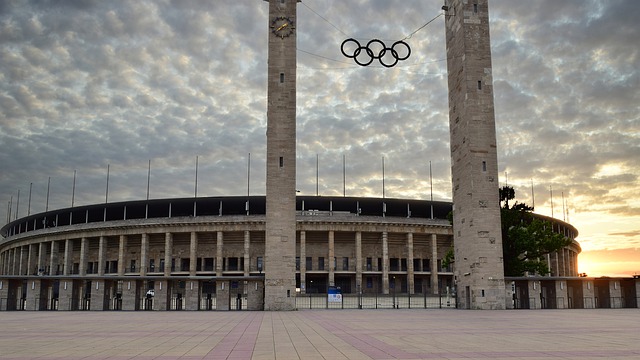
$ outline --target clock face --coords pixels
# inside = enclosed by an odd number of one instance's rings
[[[277,36],[283,38],[291,35],[294,31],[295,27],[293,22],[289,18],[280,16],[281,17],[275,17],[271,24],[272,32]]]

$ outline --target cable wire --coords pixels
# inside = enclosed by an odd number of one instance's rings
[[[353,38],[315,10],[306,4],[306,2],[302,2],[303,5],[313,13],[319,17],[343,35],[348,38]],[[329,57],[317,54],[298,48],[296,50],[309,55],[331,61],[333,62],[345,64],[356,67],[356,65],[349,62],[337,60]],[[412,38],[415,34],[426,27],[438,18],[444,15],[443,13],[440,13],[400,40],[401,41],[407,40]],[[408,64],[403,66],[414,66],[424,64],[424,62],[422,63]],[[437,62],[442,61],[447,59],[441,59],[443,60],[428,61],[431,62]]]
[[[413,35],[427,26],[432,22],[436,20],[439,17],[443,15],[443,13],[441,13],[436,16],[414,31],[401,40],[402,41],[410,39]]]
[[[302,2],[303,5],[316,15],[322,19],[335,29],[348,38],[353,37],[349,35],[335,25],[312,8],[305,3],[307,2]],[[440,13],[411,33],[400,40],[401,41],[410,39],[415,34],[427,26],[434,21],[439,17],[444,15],[444,13]]]
[[[305,2],[302,2],[302,4],[315,14],[318,16],[334,28],[341,33],[346,36],[349,37],[345,32],[340,29],[335,25],[328,20],[306,4]]]

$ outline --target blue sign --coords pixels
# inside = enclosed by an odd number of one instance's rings
[[[340,287],[330,286],[328,290],[328,302],[331,303],[341,303],[342,301],[342,296]]]

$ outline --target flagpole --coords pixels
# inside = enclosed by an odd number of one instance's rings
[[[343,197],[346,197],[346,158],[344,153],[343,156]]]
[[[17,198],[16,211],[15,213],[15,217],[16,221],[18,219],[19,209],[20,192],[20,189],[18,189]]]
[[[563,221],[566,221],[565,207],[564,192],[561,192],[562,201],[563,217]]]
[[[27,216],[31,215],[30,214],[31,197],[32,193],[32,187],[33,183],[31,181],[30,186],[29,194],[28,207],[28,212]]]
[[[250,187],[250,173],[251,155],[249,151],[248,155],[247,170],[247,199],[245,207],[246,213],[246,215],[249,215],[249,207]]]
[[[430,199],[431,205],[430,203],[431,215],[431,219],[435,218],[434,217],[433,210],[433,190],[432,171],[432,163],[433,162],[429,161],[429,167],[430,185]]]
[[[385,197],[385,171],[384,160],[384,156],[382,156],[382,194],[383,200]]]
[[[195,177],[194,194],[194,198],[197,197],[198,178],[198,167],[199,157],[197,154],[196,158],[195,167]]]
[[[110,164],[108,164],[107,171],[106,187],[105,198],[105,203],[109,202],[108,201],[108,197],[109,181],[110,168]]]
[[[535,209],[535,202],[534,191],[534,187],[532,177],[531,180],[531,188],[532,204],[532,208]]]
[[[74,205],[75,195],[76,177],[76,174],[77,170],[74,170],[73,182],[72,187],[72,193],[71,206],[73,209]]]
[[[553,200],[553,196],[552,187],[550,184],[549,188],[550,190],[550,194],[551,210],[551,216],[552,218],[554,217]]]
[[[148,165],[148,170],[147,187],[146,199],[147,201],[149,200],[150,190],[150,171],[151,161],[149,158]]]
[[[46,205],[45,212],[49,211],[48,210],[49,199],[50,189],[50,181],[51,177],[48,178],[47,194],[46,201]]]
[[[10,201],[8,202],[7,215],[7,223],[11,222],[11,217],[12,205],[13,197],[11,194]]]
[[[194,190],[194,199],[193,216],[195,217],[197,214],[197,197],[198,169],[199,156],[197,155],[196,154],[195,171]]]

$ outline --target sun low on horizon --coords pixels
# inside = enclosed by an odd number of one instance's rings
[[[627,277],[636,275],[640,275],[640,249],[634,249],[601,250],[583,251],[578,255],[578,269],[579,273],[583,273],[590,277]]]

